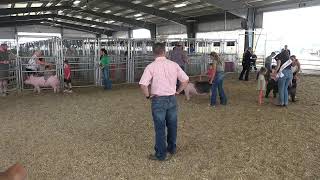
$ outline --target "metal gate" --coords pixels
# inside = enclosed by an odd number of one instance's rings
[[[29,85],[25,85],[24,80],[28,78],[31,73],[37,76],[42,76],[46,72],[50,72],[51,75],[56,75],[60,81],[62,88],[63,82],[63,64],[62,43],[60,37],[44,36],[36,36],[25,35],[21,36],[17,36],[17,57],[18,77],[17,75],[18,88],[21,90],[30,89],[33,87]],[[37,41],[30,41],[32,39]],[[33,71],[27,71],[28,69]],[[25,40],[31,39],[28,41]]]
[[[97,62],[98,54],[99,53],[98,49],[99,43],[97,39],[63,39],[62,42],[63,50],[63,54],[64,60],[68,61],[71,67],[71,72],[72,82],[73,86],[78,87],[95,86],[97,82],[97,76],[96,72],[98,68],[99,62]]]

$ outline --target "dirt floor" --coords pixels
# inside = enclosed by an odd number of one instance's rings
[[[313,179],[320,179],[320,82],[319,77],[305,76],[301,78],[297,94],[299,101],[294,104],[290,104],[288,108],[278,108],[267,100],[265,105],[258,107],[257,102],[256,82],[239,82],[232,75],[228,75],[225,84],[229,102],[228,106],[218,106],[214,109],[208,107],[209,99],[205,96],[193,97],[190,102],[186,102],[183,96],[179,96],[179,114],[178,149],[177,153],[170,161],[162,162],[156,162],[148,160],[147,156],[153,152],[154,138],[154,133],[150,110],[150,102],[143,97],[135,86],[116,87],[111,92],[93,88],[87,89],[76,89],[72,95],[53,94],[50,90],[39,95],[35,95],[30,92],[20,95],[12,95],[0,99],[0,171],[16,162],[21,162],[27,169],[30,180],[51,180],[92,179],[96,180],[109,179],[244,179],[252,180],[263,179]]]

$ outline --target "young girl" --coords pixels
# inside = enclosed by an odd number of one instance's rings
[[[207,72],[207,76],[209,81],[210,83],[210,81],[213,77],[215,73],[213,67],[213,63],[210,63],[209,66],[209,68]]]
[[[292,60],[292,67],[291,69],[293,74],[293,78],[291,84],[288,89],[289,93],[291,97],[292,102],[295,102],[296,100],[296,91],[297,85],[298,75],[301,70],[301,66],[299,60],[295,57],[297,56],[293,55],[289,58]]]
[[[266,84],[265,77],[267,70],[265,67],[261,67],[260,72],[259,70],[258,84],[257,89],[259,92],[259,104],[261,105],[263,102],[263,96],[264,92],[266,89]]]
[[[278,86],[276,80],[277,82],[277,76],[276,67],[277,66],[273,65],[272,64],[271,71],[270,73],[269,71],[270,77],[268,77],[267,82],[268,80],[267,87],[265,98],[268,98],[269,97],[269,93],[270,93],[272,89],[273,93],[273,97],[276,98],[276,95],[278,91]]]
[[[65,60],[64,63],[64,77],[65,87],[69,88],[67,89],[69,90],[64,90],[64,92],[67,92],[72,93],[72,89],[71,78],[71,69],[69,64],[67,60]]]

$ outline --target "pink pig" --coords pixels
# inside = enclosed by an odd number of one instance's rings
[[[35,86],[34,87],[34,92],[36,92],[40,93],[40,87],[52,87],[55,93],[59,92],[59,85],[60,83],[56,75],[54,76],[50,76],[46,81],[43,76],[39,77],[33,76],[32,75],[23,83],[27,84]]]

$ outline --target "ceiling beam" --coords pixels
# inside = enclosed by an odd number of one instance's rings
[[[65,8],[69,8],[68,7],[56,6],[52,6],[48,7],[39,7],[23,8],[16,8],[12,9],[8,8],[4,9],[1,9],[0,14],[1,15],[8,15],[15,14],[26,13],[35,12],[52,11],[57,11]]]
[[[201,1],[206,2],[224,10],[242,18],[246,18],[247,16],[248,5],[243,2],[243,1],[225,0],[203,0]]]
[[[104,34],[109,36],[113,36],[112,35],[114,31],[100,29],[98,28],[89,27],[85,26],[77,25],[69,23],[62,22],[48,21],[47,22],[60,25],[60,26],[74,28],[81,30],[85,30],[93,32],[97,34]]]
[[[22,21],[16,22],[0,21],[0,27],[13,27],[17,26],[34,25],[48,25],[48,24],[56,26],[56,25],[68,28],[75,29],[82,31],[89,32],[87,31],[97,34],[104,34],[110,36],[111,36],[114,31],[105,30],[96,28],[78,25],[73,24],[69,23],[61,22],[56,22],[51,20],[43,19],[39,19],[41,20],[36,20]]]
[[[93,10],[84,10],[80,8],[67,6],[51,6],[49,7],[43,7],[23,8],[18,8],[10,9],[12,8],[1,9],[0,14],[1,15],[6,15],[24,13],[34,12],[51,11],[56,11],[65,9],[68,10],[73,10],[82,13],[90,14],[96,16],[103,18],[109,19],[125,23],[132,26],[137,27],[149,29],[153,28],[154,24],[152,23],[141,21],[133,19],[127,18],[122,17],[104,13],[92,11]]]
[[[119,16],[111,15],[113,14],[108,14],[100,12],[98,12],[90,10],[83,9],[76,7],[69,7],[68,9],[83,13],[89,14],[103,18],[110,19],[116,21],[121,22],[138,27],[142,28],[151,29],[154,24],[152,23],[142,21],[128,18],[123,17]]]
[[[4,4],[19,3],[34,2],[39,2],[39,0],[1,0],[0,3],[0,4]]]
[[[128,27],[115,25],[103,23],[101,22],[94,21],[83,19],[67,16],[61,15],[54,15],[55,18],[67,20],[77,22],[79,22],[87,24],[95,25],[103,27],[114,30],[115,31],[127,31],[131,28]]]
[[[127,27],[123,27],[115,25],[112,25],[104,23],[93,21],[77,18],[62,15],[50,14],[46,14],[44,15],[37,15],[19,16],[14,16],[0,17],[0,21],[9,21],[7,22],[18,21],[34,20],[43,19],[48,19],[50,18],[55,19],[70,20],[68,21],[80,22],[86,24],[94,25],[102,27],[107,28],[114,31],[127,31],[130,29]]]
[[[111,4],[115,6],[120,6],[126,8],[132,9],[136,11],[145,13],[156,16],[162,18],[166,19],[179,24],[185,25],[188,23],[184,20],[188,18],[179,14],[174,13],[170,13],[172,12],[156,9],[158,8],[149,7],[139,4],[135,4],[127,1],[119,0],[104,0],[100,2],[105,2]],[[90,5],[89,3],[88,5]]]
[[[310,0],[290,0],[292,1],[284,2],[278,2],[267,5],[264,5],[258,6],[257,12],[261,13],[262,12],[267,12],[276,11],[285,10],[301,8],[307,7],[318,6],[320,5],[320,1]]]

